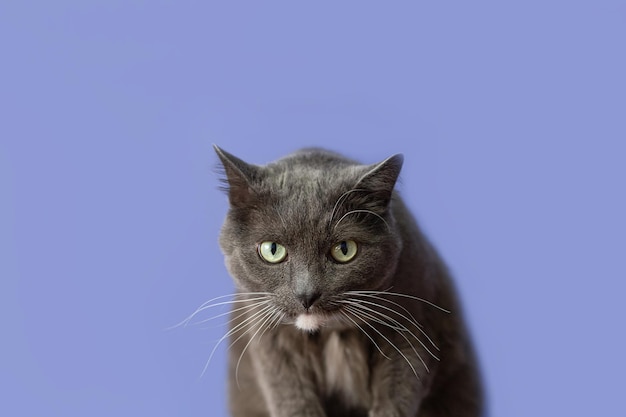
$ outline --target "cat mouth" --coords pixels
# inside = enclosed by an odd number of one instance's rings
[[[300,309],[286,313],[283,323],[295,326],[297,329],[305,332],[314,333],[321,330],[322,328],[333,329],[346,325],[341,319],[341,309],[333,305],[316,305],[310,308]]]

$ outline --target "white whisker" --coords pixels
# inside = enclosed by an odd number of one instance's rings
[[[386,322],[381,319],[377,318],[372,318],[371,320],[384,325],[395,330],[404,331],[410,331],[406,327],[401,325],[399,322],[395,321],[396,322],[391,324],[388,322]],[[358,309],[363,309],[372,311],[374,310],[367,308],[369,307],[364,306],[357,302],[353,302],[349,300],[342,300],[341,302],[346,305],[355,307]],[[387,317],[390,321],[394,321],[392,317]]]
[[[182,326],[184,327],[188,325],[191,320],[198,314],[204,310],[224,305],[228,305],[238,303],[267,299],[272,295],[271,293],[257,292],[253,292],[249,293],[239,293],[223,295],[218,297],[213,298],[205,302],[199,307],[190,315],[179,323],[173,326],[166,328],[166,330],[170,330]],[[215,303],[213,302],[221,299],[231,297],[242,296],[246,296],[248,295],[263,295],[263,297],[257,297],[249,299],[238,299]]]
[[[351,309],[351,313],[356,317],[360,318],[367,325],[371,328],[377,333],[392,347],[402,356],[409,366],[418,380],[421,380],[417,373],[414,367],[410,361],[402,351],[390,340],[371,324],[366,320],[363,319],[362,312]]]
[[[235,377],[238,388],[240,388],[238,377],[238,370],[242,359],[247,349],[253,341],[256,336],[265,326],[268,321],[269,320],[276,315],[277,311],[275,308],[272,308],[261,317],[257,321],[256,319],[255,325],[259,324],[258,328],[255,332],[250,338],[246,345],[244,347],[240,355],[236,365],[235,372]]]
[[[234,321],[238,318],[248,313],[247,311],[259,306],[270,303],[272,301],[268,299],[267,300],[259,301],[255,303],[236,308],[231,310],[208,318],[198,322],[192,323],[189,325],[197,325],[228,315],[235,313],[242,310],[246,310],[242,313],[241,313],[235,317],[231,318],[227,323],[228,324]]]
[[[355,321],[343,310],[340,310],[340,313],[351,322],[358,328],[360,329],[362,333],[366,335],[376,348],[386,359],[391,360],[391,358],[386,355],[379,346],[369,334]]]
[[[334,229],[338,226],[345,217],[351,214],[360,213],[365,213],[370,214],[375,216],[384,222],[388,230],[390,230],[389,224],[387,222],[383,217],[376,213],[370,210],[367,210],[362,209],[358,210],[352,210],[344,214],[337,222],[334,227]]]
[[[342,194],[337,200],[335,204],[331,213],[330,222],[334,219],[335,213],[338,207],[342,200],[346,198],[350,193],[363,191],[363,192],[368,190],[364,189],[352,189]]]
[[[349,291],[345,293],[345,294],[371,298],[377,300],[384,301],[398,307],[404,311],[409,316],[411,321],[412,321],[417,325],[421,327],[420,323],[417,321],[410,311],[400,304],[386,298],[373,294],[363,294],[362,292],[354,291]]]
[[[198,311],[205,307],[209,308],[209,304],[213,303],[213,302],[221,299],[230,297],[247,296],[253,295],[256,296],[262,295],[263,296],[270,296],[274,294],[267,292],[238,292],[236,293],[228,294],[216,297],[204,302],[201,306],[198,307]],[[239,300],[233,300],[238,302],[250,300],[248,299],[241,299]]]
[[[247,333],[252,327],[256,322],[257,318],[265,313],[273,307],[270,305],[265,305],[262,309],[256,312],[232,328],[224,335],[220,338],[212,350],[210,355],[201,374],[203,376],[217,349],[223,340],[233,335],[247,327],[250,327],[243,332],[240,336],[231,343],[228,348],[229,349]]]
[[[284,312],[280,314],[276,322],[271,326],[270,330],[272,330],[279,326],[286,315]]]
[[[370,294],[376,294],[380,295],[381,294],[394,296],[403,297],[411,299],[425,303],[442,311],[446,313],[451,313],[451,311],[437,305],[425,299],[418,297],[406,294],[392,292],[384,291],[350,291],[346,293],[357,295],[361,294],[365,295]]]
[[[412,320],[395,310],[389,307],[373,302],[365,300],[359,300],[353,299],[354,301],[345,300],[347,302],[359,304],[366,304],[378,307],[394,313],[407,321],[417,328],[427,339],[434,347],[435,349],[440,350],[438,346],[434,343],[417,322]],[[368,310],[385,317],[403,330],[409,332],[431,356],[435,359],[439,361],[439,358],[412,332],[407,327],[403,325],[395,319],[377,310],[362,306]]]
[[[284,317],[286,313],[281,313],[280,310],[276,309],[273,314],[274,318],[267,325],[259,337],[259,341],[261,340],[263,336],[268,330],[270,331],[276,328],[280,323]]]
[[[423,343],[412,333],[405,327],[403,326],[400,328],[394,327],[383,321],[379,321],[377,318],[366,312],[359,310],[359,312],[364,315],[364,317],[368,318],[373,321],[377,322],[393,330],[405,339],[405,340],[409,345],[428,373],[430,373],[430,370],[421,356],[417,351],[414,346],[409,339],[405,336],[403,332],[409,332],[423,347]],[[349,309],[353,309],[358,310],[358,308],[354,307],[348,307]],[[375,313],[379,313],[374,310],[367,309]],[[359,306],[360,309],[365,306]],[[397,320],[396,323],[401,324],[397,322]]]
[[[407,321],[412,322],[420,332],[430,343],[436,350],[440,351],[440,349],[428,335],[423,329],[423,327],[407,309],[398,303],[383,297],[376,295],[377,294],[397,294],[395,293],[372,291],[362,292],[364,291],[350,291],[345,293],[362,297],[366,297],[388,302],[393,305],[397,306],[408,314],[412,320],[406,317],[404,317]],[[394,310],[395,313],[402,316],[400,313]],[[448,310],[444,310],[445,312],[450,313]],[[420,301],[426,301],[421,299],[420,299]],[[434,306],[440,309],[440,307]],[[381,307],[386,308],[381,305]],[[433,304],[429,302],[431,305]]]

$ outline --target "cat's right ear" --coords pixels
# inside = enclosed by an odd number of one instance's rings
[[[231,206],[239,208],[249,207],[254,204],[258,196],[257,192],[252,185],[256,179],[260,177],[260,171],[259,167],[248,163],[223,150],[216,145],[213,145],[222,165],[224,174],[223,183],[223,189],[228,195]]]

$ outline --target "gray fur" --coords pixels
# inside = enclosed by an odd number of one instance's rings
[[[483,408],[481,384],[475,359],[452,284],[445,266],[393,189],[402,165],[402,155],[396,155],[376,165],[362,165],[336,154],[317,149],[303,150],[265,166],[249,164],[215,147],[225,172],[224,184],[231,204],[220,237],[225,262],[239,292],[232,311],[229,386],[230,407],[233,417],[343,416],[368,417],[478,417]],[[279,242],[289,253],[283,262],[271,264],[260,258],[256,247],[263,241]],[[343,265],[332,260],[328,252],[334,244],[349,239],[359,244],[356,257]],[[308,310],[302,302],[302,294],[318,298]]]

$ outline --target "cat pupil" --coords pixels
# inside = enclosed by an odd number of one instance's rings
[[[271,245],[271,251],[272,255],[275,255],[277,250],[277,245],[274,241]]]
[[[342,251],[343,255],[347,255],[348,251],[347,243],[346,241],[342,241],[340,245],[341,253]]]

